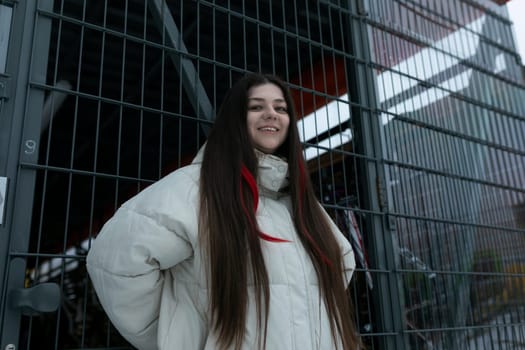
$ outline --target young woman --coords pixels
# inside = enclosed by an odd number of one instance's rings
[[[285,85],[276,77],[264,75],[248,75],[236,83],[226,95],[206,144],[199,152],[191,165],[181,168],[152,185],[124,204],[104,227],[95,241],[87,257],[88,270],[101,303],[113,323],[123,336],[139,349],[355,349],[360,347],[346,290],[355,266],[354,255],[349,244],[317,201],[305,168],[292,99]]]

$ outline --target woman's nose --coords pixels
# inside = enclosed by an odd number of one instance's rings
[[[267,111],[264,116],[265,119],[272,119],[276,120],[277,118],[277,112],[275,110],[271,109]]]

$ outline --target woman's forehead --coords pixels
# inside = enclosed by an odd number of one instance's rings
[[[266,83],[261,85],[257,85],[250,88],[248,92],[248,100],[254,99],[255,100],[261,99],[268,100],[278,100],[285,101],[283,92],[280,87],[275,84],[271,83]]]

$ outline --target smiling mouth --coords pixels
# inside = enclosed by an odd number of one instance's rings
[[[272,132],[276,132],[280,130],[274,127],[260,127],[262,128],[257,129],[261,131]]]

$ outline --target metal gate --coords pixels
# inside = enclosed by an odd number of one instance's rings
[[[359,267],[350,289],[359,330],[369,349],[520,349],[525,341],[525,243],[525,117],[523,77],[504,7],[487,0],[315,0],[177,0],[48,0],[32,1],[0,0],[0,266],[0,349],[126,349],[130,347],[109,322],[99,304],[84,269],[85,256],[100,227],[124,201],[169,172],[188,163],[206,139],[206,132],[230,83],[249,71],[272,72],[289,82],[301,118],[298,122],[309,169],[321,202],[353,243]]]

